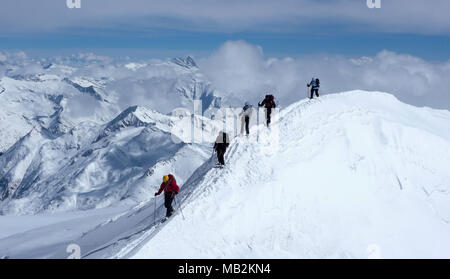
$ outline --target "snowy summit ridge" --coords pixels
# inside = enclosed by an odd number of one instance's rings
[[[323,96],[316,100],[298,102],[281,111],[279,122],[279,135],[261,126],[259,141],[238,137],[232,141],[226,160],[227,166],[222,170],[215,169],[207,162],[181,187],[187,191],[183,209],[185,220],[178,214],[155,235],[137,249],[136,258],[363,258],[369,257],[384,258],[448,258],[450,254],[450,194],[450,170],[450,112],[410,106],[399,101],[391,95],[379,92],[354,91]],[[251,131],[251,137],[256,137],[255,126]],[[177,235],[168,240],[166,235]]]

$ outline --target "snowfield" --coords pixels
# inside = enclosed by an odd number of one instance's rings
[[[450,258],[450,112],[410,106],[400,102],[391,95],[378,92],[354,91],[324,96],[318,99],[300,101],[281,111],[278,123],[268,130],[264,127],[252,127],[250,138],[240,137],[234,140],[227,153],[225,170],[215,169],[209,161],[188,180],[182,189],[192,189],[188,195],[181,196],[183,215],[177,214],[140,248],[132,254],[132,258]]]
[[[79,121],[64,114],[64,96],[51,106],[45,98],[42,102],[49,114],[56,110],[48,120],[37,118],[33,111],[25,111],[34,121],[26,121],[10,134],[6,134],[8,126],[2,122],[3,134],[8,138],[1,144],[15,142],[0,155],[0,258],[64,258],[70,256],[69,244],[80,246],[80,257],[89,258],[450,258],[450,111],[415,107],[402,103],[390,94],[378,92],[352,91],[297,102],[275,114],[271,128],[255,124],[257,116],[253,116],[250,137],[240,136],[234,138],[226,154],[227,166],[223,169],[215,168],[215,156],[211,157],[211,143],[224,124],[181,110],[176,115],[167,115],[143,106],[131,106],[110,117],[108,121]],[[174,173],[181,188],[175,205],[176,214],[163,225],[159,222],[165,213],[162,196],[153,197],[163,174]],[[8,104],[3,112],[11,121],[21,115],[8,112],[12,105],[25,109],[17,102],[6,99]],[[74,82],[92,93],[102,86],[73,78]],[[189,142],[190,136],[186,131],[205,132],[203,142]],[[175,60],[174,64],[188,70],[196,64],[190,60]],[[134,72],[147,65],[127,65]],[[227,121],[227,129],[241,125]],[[261,109],[259,116],[260,124],[264,117]],[[102,103],[105,108],[112,104]]]

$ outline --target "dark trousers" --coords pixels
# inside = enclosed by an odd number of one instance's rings
[[[268,107],[270,108],[266,108],[266,118],[267,126],[269,126],[271,122],[271,114],[272,108]]]
[[[249,135],[249,124],[250,118],[249,116],[245,116],[245,124],[246,134]]]
[[[217,152],[217,156],[218,160],[221,165],[225,165],[224,156],[226,150],[222,149],[218,149],[216,150]]]
[[[167,210],[166,213],[166,217],[170,217],[172,214],[172,213],[174,210],[172,206],[172,204],[174,197],[172,197],[172,193],[170,192],[168,192],[164,194],[165,200],[164,206],[165,206]]]
[[[310,95],[310,99],[312,99],[314,95],[314,92],[316,96],[319,97],[318,89],[316,88],[311,88]]]

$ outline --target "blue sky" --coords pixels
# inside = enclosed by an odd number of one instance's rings
[[[39,1],[5,0],[3,7],[9,12],[0,19],[0,50],[25,50],[28,54],[50,56],[56,54],[68,54],[79,51],[92,51],[98,54],[137,57],[142,58],[192,55],[201,56],[207,55],[228,40],[243,40],[262,47],[265,54],[276,57],[333,54],[349,56],[374,55],[383,50],[387,50],[414,55],[428,60],[445,61],[450,59],[450,21],[447,14],[450,9],[449,0],[435,0],[431,6],[429,1],[383,0],[381,9],[368,9],[365,0],[295,0],[272,1],[268,0],[212,1],[194,0],[131,0],[127,1],[111,0],[82,0],[82,9],[67,9],[64,0],[43,0]]]
[[[291,34],[285,34],[250,32],[229,34],[204,32],[181,32],[174,30],[165,30],[160,33],[146,36],[127,34],[96,35],[95,30],[90,34],[76,34],[68,36],[64,34],[57,34],[29,35],[21,37],[0,37],[0,44],[3,50],[24,50],[30,53],[49,55],[53,53],[67,54],[74,51],[91,51],[101,54],[113,56],[127,56],[141,58],[148,56],[159,58],[170,56],[196,55],[201,56],[219,47],[227,40],[244,40],[253,44],[260,45],[264,50],[264,54],[276,57],[329,54],[335,54],[349,56],[372,56],[385,49],[400,53],[405,53],[431,60],[443,61],[450,59],[450,36],[411,34],[355,34],[343,32],[331,35]]]

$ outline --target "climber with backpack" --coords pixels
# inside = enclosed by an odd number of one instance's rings
[[[158,192],[155,193],[155,197],[156,196],[160,195],[164,190],[164,195],[165,201],[164,205],[167,209],[166,214],[166,219],[170,217],[172,214],[174,210],[172,206],[173,199],[175,198],[175,195],[177,195],[179,191],[179,186],[178,186],[174,177],[172,174],[168,174],[163,176],[163,181]]]
[[[239,115],[241,118],[241,134],[243,134],[244,128],[245,127],[247,137],[249,134],[249,124],[251,115],[253,110],[252,105],[251,105],[247,102],[245,102],[245,104],[243,108],[241,113]]]
[[[217,152],[217,156],[219,164],[222,168],[225,165],[224,156],[225,153],[227,148],[229,145],[230,141],[228,135],[228,134],[223,131],[221,131],[216,139],[213,149]]]
[[[307,83],[307,87],[311,87],[310,95],[310,99],[313,99],[314,94],[314,92],[316,96],[319,97],[319,93],[318,93],[320,85],[320,80],[317,78],[312,78],[311,82],[308,85]]]
[[[265,111],[267,126],[269,126],[271,121],[271,113],[273,108],[276,108],[276,104],[274,100],[274,96],[270,94],[266,95],[264,100],[260,103],[258,103],[259,108],[260,107],[264,106],[265,107]]]

